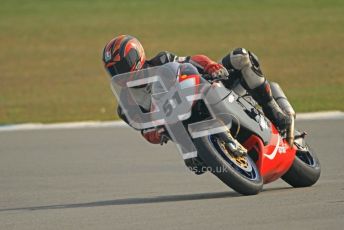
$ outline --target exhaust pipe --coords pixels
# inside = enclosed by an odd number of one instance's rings
[[[294,110],[278,83],[272,82],[270,82],[270,84],[272,95],[275,100],[282,110],[283,111],[291,118],[291,124],[289,128],[287,130],[287,139],[288,143],[292,148],[294,140],[294,135],[295,119],[296,115]]]

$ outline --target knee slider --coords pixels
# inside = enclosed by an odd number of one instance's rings
[[[237,48],[230,53],[230,61],[232,66],[237,70],[241,70],[245,67],[249,67],[252,65],[251,62],[249,52],[245,50],[247,49],[241,48]]]

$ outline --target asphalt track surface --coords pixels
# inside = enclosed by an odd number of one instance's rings
[[[255,196],[241,196],[221,183],[217,178],[208,173],[201,176],[197,176],[188,171],[174,145],[154,146],[145,142],[138,133],[127,128],[89,128],[65,130],[45,130],[0,132],[0,229],[178,229],[344,229],[344,119],[334,120],[306,121],[298,122],[298,127],[309,132],[308,142],[317,151],[322,167],[322,175],[317,184],[308,188],[292,188],[281,180],[266,185],[261,193]]]

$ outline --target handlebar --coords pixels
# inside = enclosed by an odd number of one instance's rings
[[[209,74],[205,73],[207,74],[202,74],[202,78],[203,78],[209,82],[210,83],[216,82],[224,80],[228,80],[230,76],[231,75],[224,76],[220,76],[214,77]]]

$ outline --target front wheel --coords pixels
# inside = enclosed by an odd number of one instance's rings
[[[303,138],[301,139],[303,140],[295,141],[295,145],[296,145],[298,149],[293,163],[291,167],[282,177],[283,180],[289,184],[294,187],[306,187],[311,186],[316,183],[320,176],[321,170],[319,161],[315,153],[305,142]]]
[[[255,164],[253,160],[246,154],[243,156],[238,157],[226,149],[224,142],[216,135],[210,135],[210,136],[197,139],[195,141],[196,146],[198,146],[199,157],[200,157],[207,167],[207,170],[212,172],[216,176],[223,182],[230,187],[239,193],[246,195],[254,195],[259,193],[262,189],[263,181]]]

